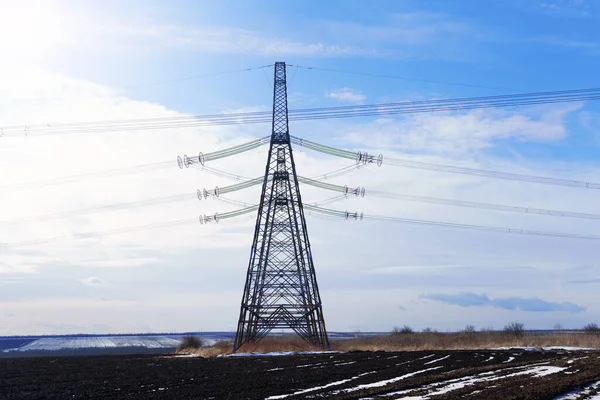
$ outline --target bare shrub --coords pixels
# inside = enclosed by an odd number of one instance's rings
[[[468,334],[474,334],[476,331],[475,326],[473,325],[466,325],[462,332]]]
[[[503,328],[503,331],[507,334],[516,338],[520,338],[524,336],[525,330],[525,326],[523,323],[517,322],[515,321],[508,324]]]
[[[432,328],[428,327],[425,328],[420,332],[425,333],[432,333],[435,331]]]
[[[392,334],[413,334],[414,332],[414,331],[410,326],[406,325],[405,325],[401,327],[402,328],[395,326],[392,330]]]
[[[588,334],[600,335],[600,327],[595,323],[589,323],[583,327],[583,331]]]
[[[190,350],[194,350],[198,349],[202,347],[203,343],[198,337],[189,335],[190,336],[185,336],[183,337],[181,342],[178,346],[177,348],[177,352],[180,352],[185,350],[189,351]]]

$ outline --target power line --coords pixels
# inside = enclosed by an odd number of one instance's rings
[[[0,186],[1,189],[21,189],[35,186],[42,187],[62,184],[83,179],[110,177],[116,175],[121,175],[141,172],[145,170],[158,169],[166,167],[170,164],[173,165],[175,161],[161,161],[163,162],[150,163],[120,168],[67,176],[53,178],[42,180],[8,184]]]
[[[212,73],[167,79],[137,84],[120,86],[125,89],[132,89],[163,84],[192,80],[231,74],[256,70],[268,68],[273,66],[273,64],[269,65],[266,65],[254,67]],[[55,96],[50,97],[34,97],[22,99],[18,99],[18,101],[26,101],[28,102],[54,100],[61,100],[63,97]],[[2,90],[0,93],[8,93],[8,90]]]
[[[51,213],[30,217],[26,217],[9,220],[0,221],[0,224],[14,224],[33,221],[39,221],[62,218],[95,213],[106,211],[122,210],[127,209],[162,204],[180,201],[191,200],[195,197],[191,194],[181,194],[170,196],[153,198],[131,202],[117,203],[108,205],[92,207],[81,209],[55,213]]]
[[[41,221],[102,212],[149,206],[193,199],[195,197],[191,194],[180,194],[170,196],[160,197],[121,203],[117,203],[55,213],[42,214],[40,215],[0,221],[0,224],[14,224],[33,221]],[[205,189],[208,195],[214,196],[217,191],[222,194],[243,189],[255,185],[258,180],[263,181],[263,177],[252,179],[230,173],[206,166],[194,165],[193,167],[210,173],[215,175],[242,182],[234,185],[218,188],[208,191]],[[308,180],[325,179],[329,177],[338,176],[364,166],[361,164],[357,165],[352,165],[310,178],[303,178]],[[75,176],[79,178],[83,177],[87,178],[90,176],[88,174]],[[70,177],[63,177],[64,180]],[[325,185],[331,185],[324,182]],[[242,205],[247,206],[244,202]],[[201,197],[197,194],[197,198]]]
[[[378,215],[366,215],[358,212],[352,213],[307,205],[304,206],[308,209],[326,215],[348,219],[361,220],[365,219],[398,223],[430,226],[452,228],[481,231],[518,234],[562,238],[594,240],[600,240],[600,236],[554,232],[541,231],[522,229],[508,228],[456,223],[437,221],[413,219]]]
[[[26,245],[47,243],[67,239],[71,239],[90,238],[115,234],[133,232],[133,231],[153,229],[183,225],[200,222],[201,223],[214,221],[218,222],[219,220],[233,218],[253,211],[258,207],[252,206],[246,208],[209,216],[201,216],[200,219],[185,219],[167,222],[133,226],[102,231],[90,232],[40,239],[8,243],[0,243],[0,248],[5,248],[22,246]]]
[[[323,153],[347,159],[354,159],[359,163],[363,163],[367,164],[376,162],[379,166],[383,163],[390,165],[417,169],[437,171],[508,180],[563,186],[588,188],[589,189],[600,189],[600,183],[555,178],[504,172],[432,163],[393,158],[384,158],[381,154],[377,157],[361,152],[354,152],[320,144],[297,137],[291,135],[291,141],[295,144]]]
[[[238,69],[234,70],[218,72],[191,76],[175,78],[164,80],[145,83],[141,84],[131,85],[124,86],[124,88],[136,88],[157,85],[161,84],[177,82],[182,81],[192,80],[216,76],[225,75],[262,69],[272,67],[273,63],[269,65],[266,65],[254,67]]]
[[[433,80],[417,78],[405,77],[382,74],[352,71],[347,71],[338,69],[302,66],[298,65],[290,65],[288,66],[309,70],[329,72],[344,74],[363,76],[382,78],[407,81],[431,83],[449,85],[466,87],[477,88],[481,88],[499,90],[517,92],[524,92],[521,90],[511,89],[507,88],[481,85],[470,84],[454,82]]]
[[[164,161],[160,162],[143,164],[120,168],[94,172],[27,182],[9,184],[0,186],[0,189],[21,189],[35,186],[39,187],[57,185],[71,182],[83,179],[98,178],[137,173],[148,170],[165,168],[173,164],[173,161]],[[204,154],[200,153],[197,158],[191,159],[187,159],[186,166],[199,167],[200,162],[211,161],[254,149],[260,146],[266,142],[267,137],[255,140],[226,149]],[[207,166],[200,166],[200,169],[205,169],[209,172],[221,176],[230,177],[233,175]],[[177,162],[181,161],[180,168],[184,167],[180,157]]]
[[[124,233],[135,231],[167,227],[189,224],[194,223],[198,223],[197,219],[186,219],[161,223],[148,224],[102,231],[82,233],[49,238],[7,243],[0,243],[0,248],[17,247],[26,245],[47,243],[67,239],[91,238],[99,236],[104,236],[113,234]]]
[[[376,215],[365,215],[361,213],[350,213],[343,211],[329,209],[320,207],[320,205],[339,200],[346,197],[342,195],[313,204],[303,204],[307,210],[328,216],[349,219],[364,219],[409,224],[474,230],[550,237],[595,240],[600,240],[600,236],[555,232],[540,231],[523,229],[508,228],[456,223],[395,217]],[[86,238],[149,229],[189,224],[198,220],[187,219],[168,222],[134,226],[103,231],[83,233],[50,238],[8,243],[0,243],[0,248],[46,243],[66,239]],[[256,207],[242,202],[220,197],[219,200],[238,205],[244,206],[245,208],[221,214],[201,217],[201,222],[217,221],[221,219],[231,218],[254,211]]]
[[[415,202],[500,211],[549,216],[596,220],[600,219],[600,214],[586,213],[529,207],[514,206],[479,202],[465,201],[396,193],[376,190],[369,190],[365,192],[368,196],[373,196]],[[40,215],[0,221],[0,224],[14,224],[33,221],[41,221],[109,211],[121,210],[155,205],[188,200],[192,200],[194,196],[190,194],[175,195],[107,205]],[[222,194],[244,189],[262,182],[263,178],[246,179],[241,183],[205,191],[204,198],[215,197],[228,201],[226,198],[222,198]],[[299,182],[334,191],[342,192],[345,194],[332,198],[335,200],[346,197],[349,193],[358,194],[346,186],[332,184],[311,178],[306,178],[299,176]],[[231,200],[235,205],[249,206],[249,204]],[[325,176],[331,176],[332,172],[315,177],[321,179]],[[312,205],[320,205],[320,203],[312,203]],[[341,169],[347,171],[350,169]]]
[[[600,189],[600,183],[555,178],[535,176],[531,175],[502,172],[482,169],[471,168],[440,164],[421,162],[402,159],[392,159],[386,159],[386,164],[416,169],[429,170],[484,177],[508,180],[563,186],[576,187],[591,189]]]
[[[435,112],[462,111],[500,107],[510,107],[600,100],[600,87],[583,89],[547,92],[539,92],[518,94],[449,99],[445,99],[364,105],[313,108],[289,110],[289,121],[299,121],[393,115]],[[13,125],[0,128],[0,134],[5,136],[56,135],[164,129],[266,123],[271,123],[271,112],[248,112],[244,113],[219,114],[124,120],[114,120],[50,124]]]
[[[596,220],[600,219],[600,214],[583,213],[539,208],[514,206],[477,202],[456,200],[422,196],[394,193],[382,191],[370,190],[365,194],[386,198],[417,202],[445,205],[481,209],[531,214],[559,217],[564,217]]]

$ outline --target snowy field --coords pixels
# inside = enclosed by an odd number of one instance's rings
[[[141,337],[132,336],[128,337],[85,337],[49,338],[37,339],[28,344],[18,348],[5,350],[3,351],[38,351],[42,350],[51,351],[66,349],[101,348],[132,347],[159,348],[169,348],[176,347],[180,341],[178,338],[161,336],[153,337]]]
[[[235,334],[231,332],[197,332],[195,333],[173,334],[149,334],[127,335],[100,335],[96,336],[88,335],[53,336],[37,337],[0,337],[0,352],[5,353],[71,350],[92,349],[113,349],[128,348],[151,349],[174,349],[185,335],[193,335],[199,337],[203,342],[204,346],[213,346],[217,341],[226,340],[232,340]],[[330,334],[331,340],[353,337],[349,333],[334,333]],[[378,333],[370,333],[374,335]]]
[[[120,348],[171,349],[177,347],[184,335],[117,335],[113,336],[58,336],[35,338],[28,338],[16,340],[13,338],[0,338],[0,350],[5,353],[18,352],[52,351],[67,350],[90,349],[116,349]],[[202,334],[198,334],[202,339],[205,345],[209,346],[214,344],[217,340],[230,339],[220,334],[210,335]]]
[[[389,400],[396,399],[431,400],[476,399],[488,400],[525,399],[569,400],[600,399],[600,351],[507,349],[509,350],[370,352],[333,352],[273,353],[261,356],[247,354],[230,357],[207,358],[194,356],[137,355],[122,355],[102,357],[21,357],[2,360],[0,371],[0,397],[15,400],[37,398],[116,398],[141,399],[155,398],[192,399],[336,399]]]

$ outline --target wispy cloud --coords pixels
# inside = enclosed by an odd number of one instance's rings
[[[577,18],[592,18],[600,15],[597,2],[593,0],[542,0],[537,3],[537,10],[549,15],[562,17]]]
[[[345,88],[337,89],[333,91],[328,92],[324,95],[328,98],[334,99],[343,102],[349,102],[358,103],[363,102],[366,98],[366,96],[349,88]]]
[[[103,279],[96,277],[87,277],[89,278],[82,279],[79,281],[83,284],[89,286],[101,286],[105,284],[105,282]]]
[[[27,274],[32,274],[37,272],[35,266],[21,263],[19,262],[6,262],[2,261],[0,264],[0,276],[16,275]]]
[[[469,24],[454,17],[439,13],[416,11],[417,12],[397,13],[392,15],[389,20],[376,24],[367,24],[344,21],[322,21],[319,25],[328,35],[338,38],[344,37],[355,43],[391,43],[408,45],[429,44],[441,41],[450,37],[455,37],[470,34],[473,30]]]
[[[218,26],[208,27],[168,25],[150,25],[148,26],[121,26],[111,28],[113,33],[136,39],[151,41],[154,45],[208,53],[233,54],[289,55],[302,56],[340,57],[347,56],[375,56],[380,55],[380,51],[346,43],[337,43],[320,40],[310,41],[299,40],[288,38],[270,37],[251,30]]]
[[[571,313],[578,313],[584,311],[585,308],[573,303],[569,302],[556,303],[537,298],[520,298],[516,297],[510,298],[489,298],[486,294],[466,293],[458,294],[428,294],[420,296],[420,298],[437,301],[462,307],[490,307],[513,311],[515,310],[535,312],[561,311]]]
[[[115,23],[108,19],[83,27],[78,27],[77,31],[99,42],[118,47],[130,47],[137,51],[141,48],[156,50],[162,48],[218,54],[244,54],[278,56],[319,57],[383,57],[406,58],[410,57],[445,58],[465,47],[461,46],[474,30],[471,24],[443,14],[424,12],[411,12],[393,14],[371,24],[347,20],[321,20],[305,21],[302,27],[288,30],[285,35],[274,35],[265,31],[225,25],[195,24],[183,24],[159,18],[133,23],[129,21]],[[431,51],[435,45],[436,52]]]
[[[139,267],[158,262],[159,260],[158,258],[150,257],[145,258],[115,259],[105,260],[91,261],[79,262],[80,265],[105,268],[108,267],[122,267],[126,268],[131,267]]]
[[[591,41],[577,40],[569,39],[564,37],[552,35],[545,35],[543,36],[538,36],[531,39],[533,42],[546,45],[563,47],[581,51],[589,55],[600,55],[600,41]]]

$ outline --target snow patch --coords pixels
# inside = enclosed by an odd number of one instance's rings
[[[440,395],[482,382],[491,382],[521,375],[531,375],[534,377],[540,377],[564,371],[567,367],[545,366],[535,366],[524,370],[501,376],[488,376],[494,372],[489,372],[476,375],[436,383],[416,389],[411,389],[399,391],[382,395],[385,396],[396,396],[409,393],[418,390],[432,390],[424,396],[410,396],[402,397],[403,399],[420,400],[428,399],[432,396]]]
[[[321,386],[305,389],[293,393],[287,394],[271,396],[264,399],[266,400],[274,400],[281,399],[286,397],[304,394],[334,386],[337,386],[348,382],[356,379],[363,376],[371,374],[377,371],[372,371],[357,375],[357,376],[350,378],[334,382]]]
[[[334,386],[337,386],[348,382],[352,380],[354,378],[348,378],[350,379],[346,379],[334,382],[321,386],[311,388],[302,390],[292,393],[288,394],[271,396],[266,398],[265,400],[272,400],[281,399],[286,397],[298,395],[305,394],[310,392],[319,390]]]
[[[583,359],[587,359],[589,357],[587,356],[583,357],[580,357],[572,359],[567,362],[568,364],[572,364],[575,361]]]
[[[426,365],[434,363],[441,361],[450,357],[450,355],[447,355],[447,356],[437,359],[427,362],[424,363],[424,365]]]
[[[335,366],[348,365],[356,363],[356,361],[351,361],[351,362],[335,363],[332,365]]]
[[[600,381],[599,381],[589,385],[582,389],[579,389],[557,397],[553,400],[576,400],[585,398],[588,399],[600,399],[600,395],[596,395],[592,397],[585,397],[590,395],[594,391],[600,390]]]
[[[331,393],[331,395],[335,395],[341,393],[348,393],[364,389],[385,386],[392,383],[426,372],[442,368],[441,366],[437,367],[429,368],[422,370],[406,374],[399,377],[367,384],[360,385],[355,387],[338,391]]]

